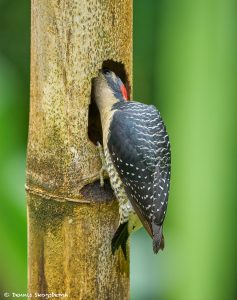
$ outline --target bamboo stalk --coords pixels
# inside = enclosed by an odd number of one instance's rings
[[[103,189],[99,186],[99,170],[101,165],[98,153],[94,143],[99,136],[96,132],[92,133],[93,139],[88,138],[88,110],[91,99],[91,80],[102,66],[107,64],[114,68],[126,70],[126,81],[131,83],[132,61],[132,0],[111,1],[81,0],[62,1],[32,0],[31,52],[31,94],[29,135],[27,155],[27,180],[26,184],[28,211],[28,291],[37,299],[44,298],[33,293],[46,294],[66,294],[68,299],[129,299],[129,260],[126,261],[120,250],[114,257],[111,252],[111,239],[118,224],[118,206],[108,182]],[[97,118],[93,112],[90,118]]]

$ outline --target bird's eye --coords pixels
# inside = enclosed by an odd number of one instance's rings
[[[107,68],[103,68],[102,71],[103,74],[106,75],[110,74],[112,72]]]

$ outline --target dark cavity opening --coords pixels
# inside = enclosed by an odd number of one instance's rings
[[[102,128],[100,116],[99,111],[94,99],[93,90],[93,78],[92,80],[91,87],[92,85],[91,94],[91,99],[89,107],[88,126],[88,136],[91,142],[92,142],[96,145],[98,141],[102,146],[103,142],[102,133]],[[130,95],[130,89],[131,91],[130,85],[128,81],[126,72],[124,66],[124,64],[111,60],[107,60],[102,63],[102,68],[107,68],[114,72],[123,82],[124,83],[128,93],[128,98]]]

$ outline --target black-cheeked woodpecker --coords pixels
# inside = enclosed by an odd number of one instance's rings
[[[163,121],[158,110],[152,105],[148,105],[133,101],[128,101],[127,91],[121,79],[108,69],[102,69],[94,80],[93,84],[95,100],[100,112],[103,135],[103,143],[105,167],[108,173],[112,187],[119,202],[120,225],[112,241],[112,248],[113,252],[121,245],[125,253],[126,251],[126,241],[130,233],[143,225],[153,240],[153,250],[155,254],[164,247],[163,226],[167,207],[170,184],[171,158],[170,145],[169,138]]]

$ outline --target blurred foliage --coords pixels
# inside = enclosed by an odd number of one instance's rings
[[[237,38],[237,3],[233,0],[218,1],[208,0],[191,1],[185,0],[146,0],[134,0],[134,99],[148,103],[153,103],[158,107],[167,125],[172,147],[172,183],[167,217],[165,227],[166,250],[156,256],[152,253],[151,240],[143,230],[133,235],[131,248],[131,298],[135,300],[151,299],[168,300],[210,300],[235,299],[235,286],[237,261],[236,252],[237,239],[235,215],[237,208],[235,181],[237,110],[236,94]],[[25,159],[27,136],[29,96],[30,11],[30,0],[0,0],[0,159],[1,170],[0,175],[1,208],[0,217],[1,246],[0,251],[0,289],[4,291],[25,292],[27,272],[26,223],[26,211],[24,187],[25,175]]]
[[[27,263],[26,212],[24,187],[25,179],[25,156],[27,136],[29,95],[29,61],[30,39],[30,2],[25,0],[17,1],[7,1],[1,0],[0,3],[0,135],[1,139],[0,150],[0,166],[1,164],[0,179],[1,206],[0,213],[0,232],[1,240],[0,255],[1,259],[0,268],[0,289],[4,291],[12,291],[21,292],[26,291]]]
[[[172,171],[171,190],[167,218],[165,224],[165,234],[166,246],[165,251],[156,257],[150,254],[148,239],[146,245],[140,246],[138,239],[132,251],[138,255],[132,255],[133,299],[160,299],[191,300],[236,299],[235,277],[236,273],[236,220],[235,213],[237,208],[235,183],[236,149],[236,112],[237,22],[237,4],[235,0],[217,1],[205,0],[193,1],[181,0],[151,1],[134,1],[134,83],[136,99],[147,99],[156,104],[166,122],[171,141],[172,155]]]

